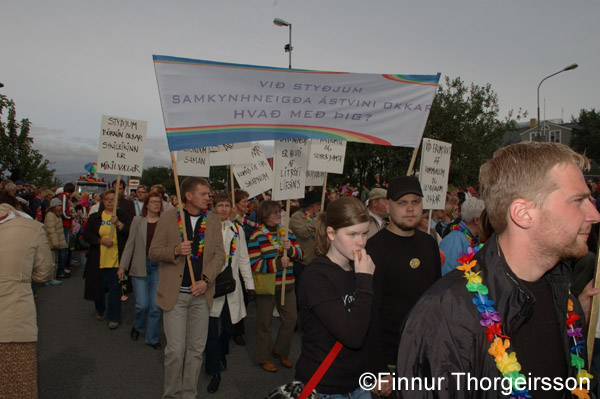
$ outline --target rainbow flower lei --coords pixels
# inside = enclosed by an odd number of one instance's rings
[[[239,236],[239,225],[236,223],[232,223],[234,231],[234,236],[232,240],[229,253],[225,255],[227,259],[231,259],[236,251],[238,238]]]
[[[264,224],[260,224],[259,229],[263,232],[274,248],[278,249],[278,252],[282,252],[283,246],[281,239],[285,234],[285,227],[281,225],[277,226],[277,231],[278,235],[276,239],[274,239],[271,233],[266,227]]]
[[[198,250],[196,255],[192,254],[188,255],[194,260],[199,259],[203,252],[205,232],[206,228],[206,210],[203,210],[201,215],[199,237]],[[183,231],[183,225],[181,217],[181,211],[179,207],[177,207],[177,220],[180,236],[182,241],[184,240]]]
[[[526,381],[526,377],[521,372],[521,366],[517,359],[515,350],[510,353],[506,351],[510,346],[510,338],[502,333],[502,325],[500,316],[494,307],[494,301],[487,298],[488,288],[482,282],[481,271],[475,272],[470,270],[478,264],[473,258],[475,254],[484,244],[480,244],[470,249],[465,253],[461,254],[461,258],[457,259],[460,265],[457,269],[464,271],[464,276],[467,280],[466,286],[468,291],[476,295],[472,300],[481,316],[480,325],[486,328],[487,341],[491,343],[488,353],[494,357],[497,368],[503,376],[512,380],[512,389],[510,399],[532,398],[528,390],[516,390],[515,384],[517,380]],[[577,340],[583,338],[582,328],[575,328],[575,322],[581,318],[573,310],[573,302],[569,298],[567,308],[568,312],[566,321],[568,337],[573,338],[574,345],[570,348],[571,356],[571,365],[577,369],[578,386],[571,393],[580,399],[590,399],[589,390],[583,388],[585,378],[594,378],[584,369],[585,363],[580,355],[585,349],[585,340]]]
[[[311,223],[312,219],[312,218],[308,212],[303,208],[302,211],[306,221],[308,222],[306,223]],[[311,238],[314,240],[315,239],[315,235],[314,230],[311,234]]]
[[[460,231],[466,238],[469,242],[470,247],[475,247],[477,244],[477,239],[473,236],[471,232],[467,230],[464,226],[462,226],[459,224],[455,225],[454,224],[453,230],[458,231]]]
[[[242,226],[246,224],[254,228],[258,228],[259,224],[247,218],[246,215],[240,216],[242,215],[238,215],[238,216],[236,219]]]

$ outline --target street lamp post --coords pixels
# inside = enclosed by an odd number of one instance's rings
[[[562,72],[576,69],[578,66],[578,64],[572,64],[568,66],[559,71],[548,76],[541,80],[538,86],[537,91],[537,126],[538,139],[541,139],[540,116],[540,87],[543,82],[551,77],[552,77]]]
[[[285,26],[289,27],[289,43],[284,46],[284,50],[289,53],[289,69],[293,68],[292,67],[292,49],[293,51],[292,42],[292,23],[291,23],[279,18],[275,18],[273,22],[276,25],[281,27]]]

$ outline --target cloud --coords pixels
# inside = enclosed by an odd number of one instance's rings
[[[56,169],[56,175],[86,174],[84,167],[88,162],[97,162],[98,150],[98,143],[97,139],[84,138],[74,138],[69,136],[63,131],[59,129],[53,129],[35,125],[31,125],[30,135],[34,140],[34,148],[38,150],[50,163],[52,168]],[[146,137],[146,148],[144,158],[144,167],[157,166],[171,166],[170,157],[166,140],[166,137]]]

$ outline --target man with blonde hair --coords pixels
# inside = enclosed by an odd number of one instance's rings
[[[500,396],[529,397],[587,397],[589,375],[585,369],[586,354],[583,333],[591,296],[598,291],[588,286],[578,300],[569,293],[570,265],[562,260],[583,255],[587,252],[587,241],[592,225],[600,221],[600,216],[589,199],[590,193],[580,170],[589,166],[589,161],[566,146],[556,143],[523,142],[499,149],[480,169],[481,192],[494,233],[474,257],[475,249],[464,255],[458,268],[463,273],[451,273],[439,281],[421,297],[406,321],[402,333],[397,362],[397,375],[411,379],[435,379],[435,391],[397,386],[396,397],[424,398],[429,397],[462,397],[495,398]]]

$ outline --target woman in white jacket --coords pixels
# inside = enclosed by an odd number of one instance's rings
[[[225,295],[214,298],[209,320],[209,328],[206,347],[206,358],[205,362],[206,374],[211,375],[212,379],[207,388],[208,393],[215,393],[218,389],[221,380],[220,371],[227,368],[226,356],[229,352],[229,341],[234,331],[234,325],[247,316],[242,289],[239,277],[241,273],[250,299],[253,299],[255,294],[246,241],[243,228],[237,223],[229,219],[232,207],[231,202],[231,196],[225,193],[220,193],[214,199],[214,209],[217,215],[221,218],[223,242],[226,253],[226,262],[223,266],[222,271],[230,265],[235,283],[235,290]],[[219,318],[221,319],[221,332],[218,324]]]

